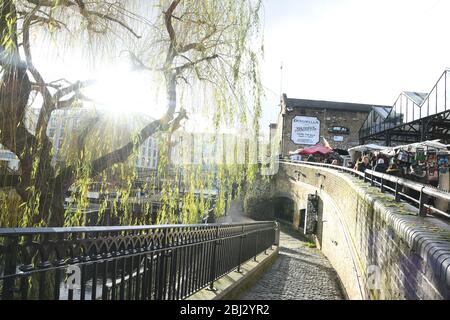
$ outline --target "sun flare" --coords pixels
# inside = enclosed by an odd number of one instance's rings
[[[95,77],[96,83],[85,90],[86,96],[93,100],[96,107],[115,113],[128,113],[133,112],[144,113],[155,118],[160,117],[164,112],[164,105],[158,92],[157,84],[150,72],[146,71],[135,71],[130,69],[126,64],[121,63],[100,71]]]

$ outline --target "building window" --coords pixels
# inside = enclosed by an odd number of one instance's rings
[[[345,134],[349,134],[349,129],[345,127],[337,126],[332,126],[334,127],[329,127],[328,130],[329,133],[334,133]]]

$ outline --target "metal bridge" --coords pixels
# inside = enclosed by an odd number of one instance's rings
[[[370,142],[382,142],[389,146],[393,143],[407,143],[438,139],[447,144],[450,143],[450,105],[448,97],[449,92],[448,74],[450,70],[445,70],[436,83],[428,93],[410,92],[405,91],[401,93],[390,110],[375,108],[371,111],[359,132],[360,143],[364,144]]]

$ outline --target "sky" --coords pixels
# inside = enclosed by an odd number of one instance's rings
[[[264,17],[265,56],[262,64],[262,80],[266,93],[263,106],[262,130],[267,136],[269,131],[269,123],[276,121],[279,110],[280,91],[292,98],[325,100],[386,105],[392,105],[401,91],[416,91],[428,93],[444,70],[450,66],[450,42],[447,34],[450,29],[450,1],[446,0],[264,0],[265,12]],[[281,82],[281,63],[283,66]]]
[[[262,80],[266,95],[263,101],[261,132],[267,137],[269,133],[269,123],[276,122],[279,109],[280,93],[286,93],[288,97],[297,98],[386,105],[392,105],[402,90],[428,93],[446,67],[450,67],[450,43],[446,33],[450,28],[450,0],[264,0],[264,37],[265,57],[261,64]],[[123,104],[130,106],[128,97],[132,97],[132,105],[137,111],[148,105],[149,96],[155,97],[151,108],[145,107],[155,119],[164,113],[163,96],[149,93],[148,88],[154,88],[152,77],[147,74],[124,72],[125,67],[116,61],[107,61],[94,72],[89,71],[91,66],[83,60],[83,55],[76,50],[67,56],[54,50],[48,51],[48,42],[41,41],[42,48],[38,48],[35,58],[39,66],[44,66],[50,80],[60,78],[62,70],[72,80],[99,77],[103,84],[87,90],[87,94],[109,108],[123,110]],[[206,121],[201,119],[195,122],[196,126]],[[122,76],[117,82],[117,74]],[[122,97],[116,97],[124,93],[128,93]],[[283,64],[282,74],[280,68]]]

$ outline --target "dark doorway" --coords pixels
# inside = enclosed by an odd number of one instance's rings
[[[292,199],[285,197],[279,197],[274,199],[274,215],[277,219],[285,221],[289,223],[293,223],[294,213],[295,208],[294,206],[294,202]]]
[[[299,230],[303,232],[304,232],[305,224],[306,213],[306,209],[302,209],[299,211],[300,217]]]
[[[322,248],[322,244],[323,224],[323,202],[320,197],[318,197],[317,214],[317,227],[316,234],[317,240],[319,244],[320,248]]]

